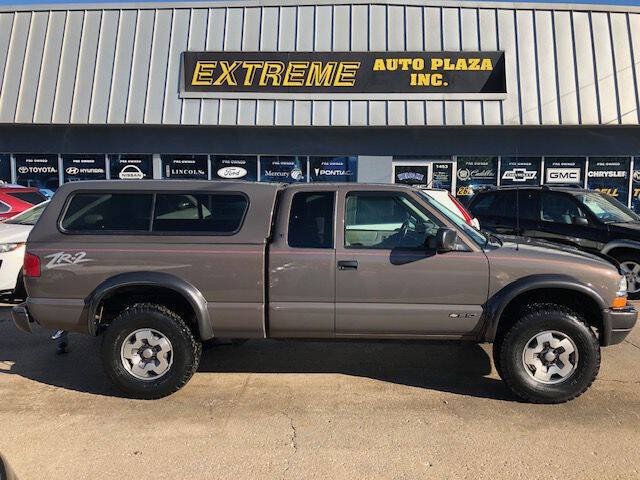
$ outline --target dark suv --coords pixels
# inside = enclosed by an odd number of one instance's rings
[[[470,204],[469,209],[480,222],[482,229],[499,234],[531,237],[580,248],[587,251],[604,253],[616,259],[627,276],[629,296],[633,299],[640,298],[640,216],[612,197],[597,191],[580,189],[573,187],[543,187],[505,187],[477,192]]]

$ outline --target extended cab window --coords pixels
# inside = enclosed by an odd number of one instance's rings
[[[248,207],[248,200],[243,194],[185,194],[157,194],[155,203],[154,218],[152,230],[156,232],[203,232],[219,234],[233,234],[239,230]]]
[[[294,195],[292,199],[288,231],[288,243],[290,247],[305,248],[333,248],[334,192],[301,192]]]
[[[63,229],[71,232],[144,231],[149,231],[152,198],[152,194],[106,193],[79,193],[72,197],[61,224]]]
[[[378,248],[382,249],[405,248],[431,248],[441,224],[429,216],[407,197],[401,194],[393,193],[352,192],[347,196],[345,216],[345,247],[358,248]]]

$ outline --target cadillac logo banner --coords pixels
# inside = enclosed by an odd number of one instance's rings
[[[457,162],[457,184],[456,195],[463,203],[467,204],[477,189],[484,185],[497,185],[497,169],[498,157],[458,157]]]
[[[429,94],[453,96],[488,98],[504,98],[506,87],[504,52],[500,51],[472,52],[184,52],[182,60],[183,72],[181,96],[185,98],[212,97],[229,97],[268,98],[281,96],[298,97],[323,95],[333,97],[342,95],[351,98],[370,98],[378,96],[385,98],[421,98]]]

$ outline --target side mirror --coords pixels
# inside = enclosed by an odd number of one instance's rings
[[[583,217],[574,217],[576,216],[572,217],[572,224],[582,226],[588,226],[589,223],[587,218]]]
[[[457,232],[454,230],[446,228],[442,228],[437,231],[436,238],[435,242],[437,253],[443,253],[451,251],[455,249],[457,238]]]

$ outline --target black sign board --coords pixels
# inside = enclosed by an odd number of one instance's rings
[[[585,165],[586,157],[545,157],[545,166],[544,183],[552,185],[566,184],[569,185],[584,185]]]
[[[206,155],[161,155],[162,165],[162,170],[163,178],[186,179],[208,179],[208,160]]]
[[[110,179],[131,180],[149,179],[153,178],[152,155],[109,155],[110,163]]]
[[[404,184],[421,187],[426,187],[428,182],[428,167],[425,165],[394,165],[394,183]]]
[[[101,180],[106,178],[105,155],[62,155],[63,165],[63,176],[64,182],[68,182],[82,180]]]
[[[587,175],[587,188],[594,189],[612,196],[625,205],[628,205],[629,199],[629,180],[630,158],[626,157],[590,157]]]
[[[257,172],[257,156],[227,155],[217,155],[212,157],[212,178],[223,180],[233,180],[256,181],[258,177]]]
[[[17,176],[16,181],[21,185],[54,191],[59,187],[58,154],[15,154]]]
[[[465,204],[469,201],[478,188],[484,185],[497,185],[497,169],[498,157],[457,157],[457,184],[456,195]]]
[[[357,182],[357,157],[310,157],[310,178],[312,182]]]
[[[271,93],[302,94],[306,93],[387,94],[415,94],[434,93],[467,94],[506,94],[504,51],[394,52],[228,52],[183,52],[183,97],[216,96],[210,94],[231,93]]]
[[[0,182],[5,182],[9,183],[11,180],[11,178],[10,155],[6,154],[0,154]]]
[[[432,168],[433,168],[432,177],[432,182],[431,184],[432,188],[436,188],[445,189],[450,192],[452,188],[453,164],[449,162],[434,162]]]
[[[640,213],[640,157],[635,157],[633,162],[632,179],[631,203],[631,207],[636,213]]]
[[[262,156],[260,159],[260,181],[271,182],[301,183],[306,182],[307,175],[306,168],[307,161],[306,157],[282,156]]]
[[[501,185],[540,185],[541,157],[501,157],[500,178]]]

